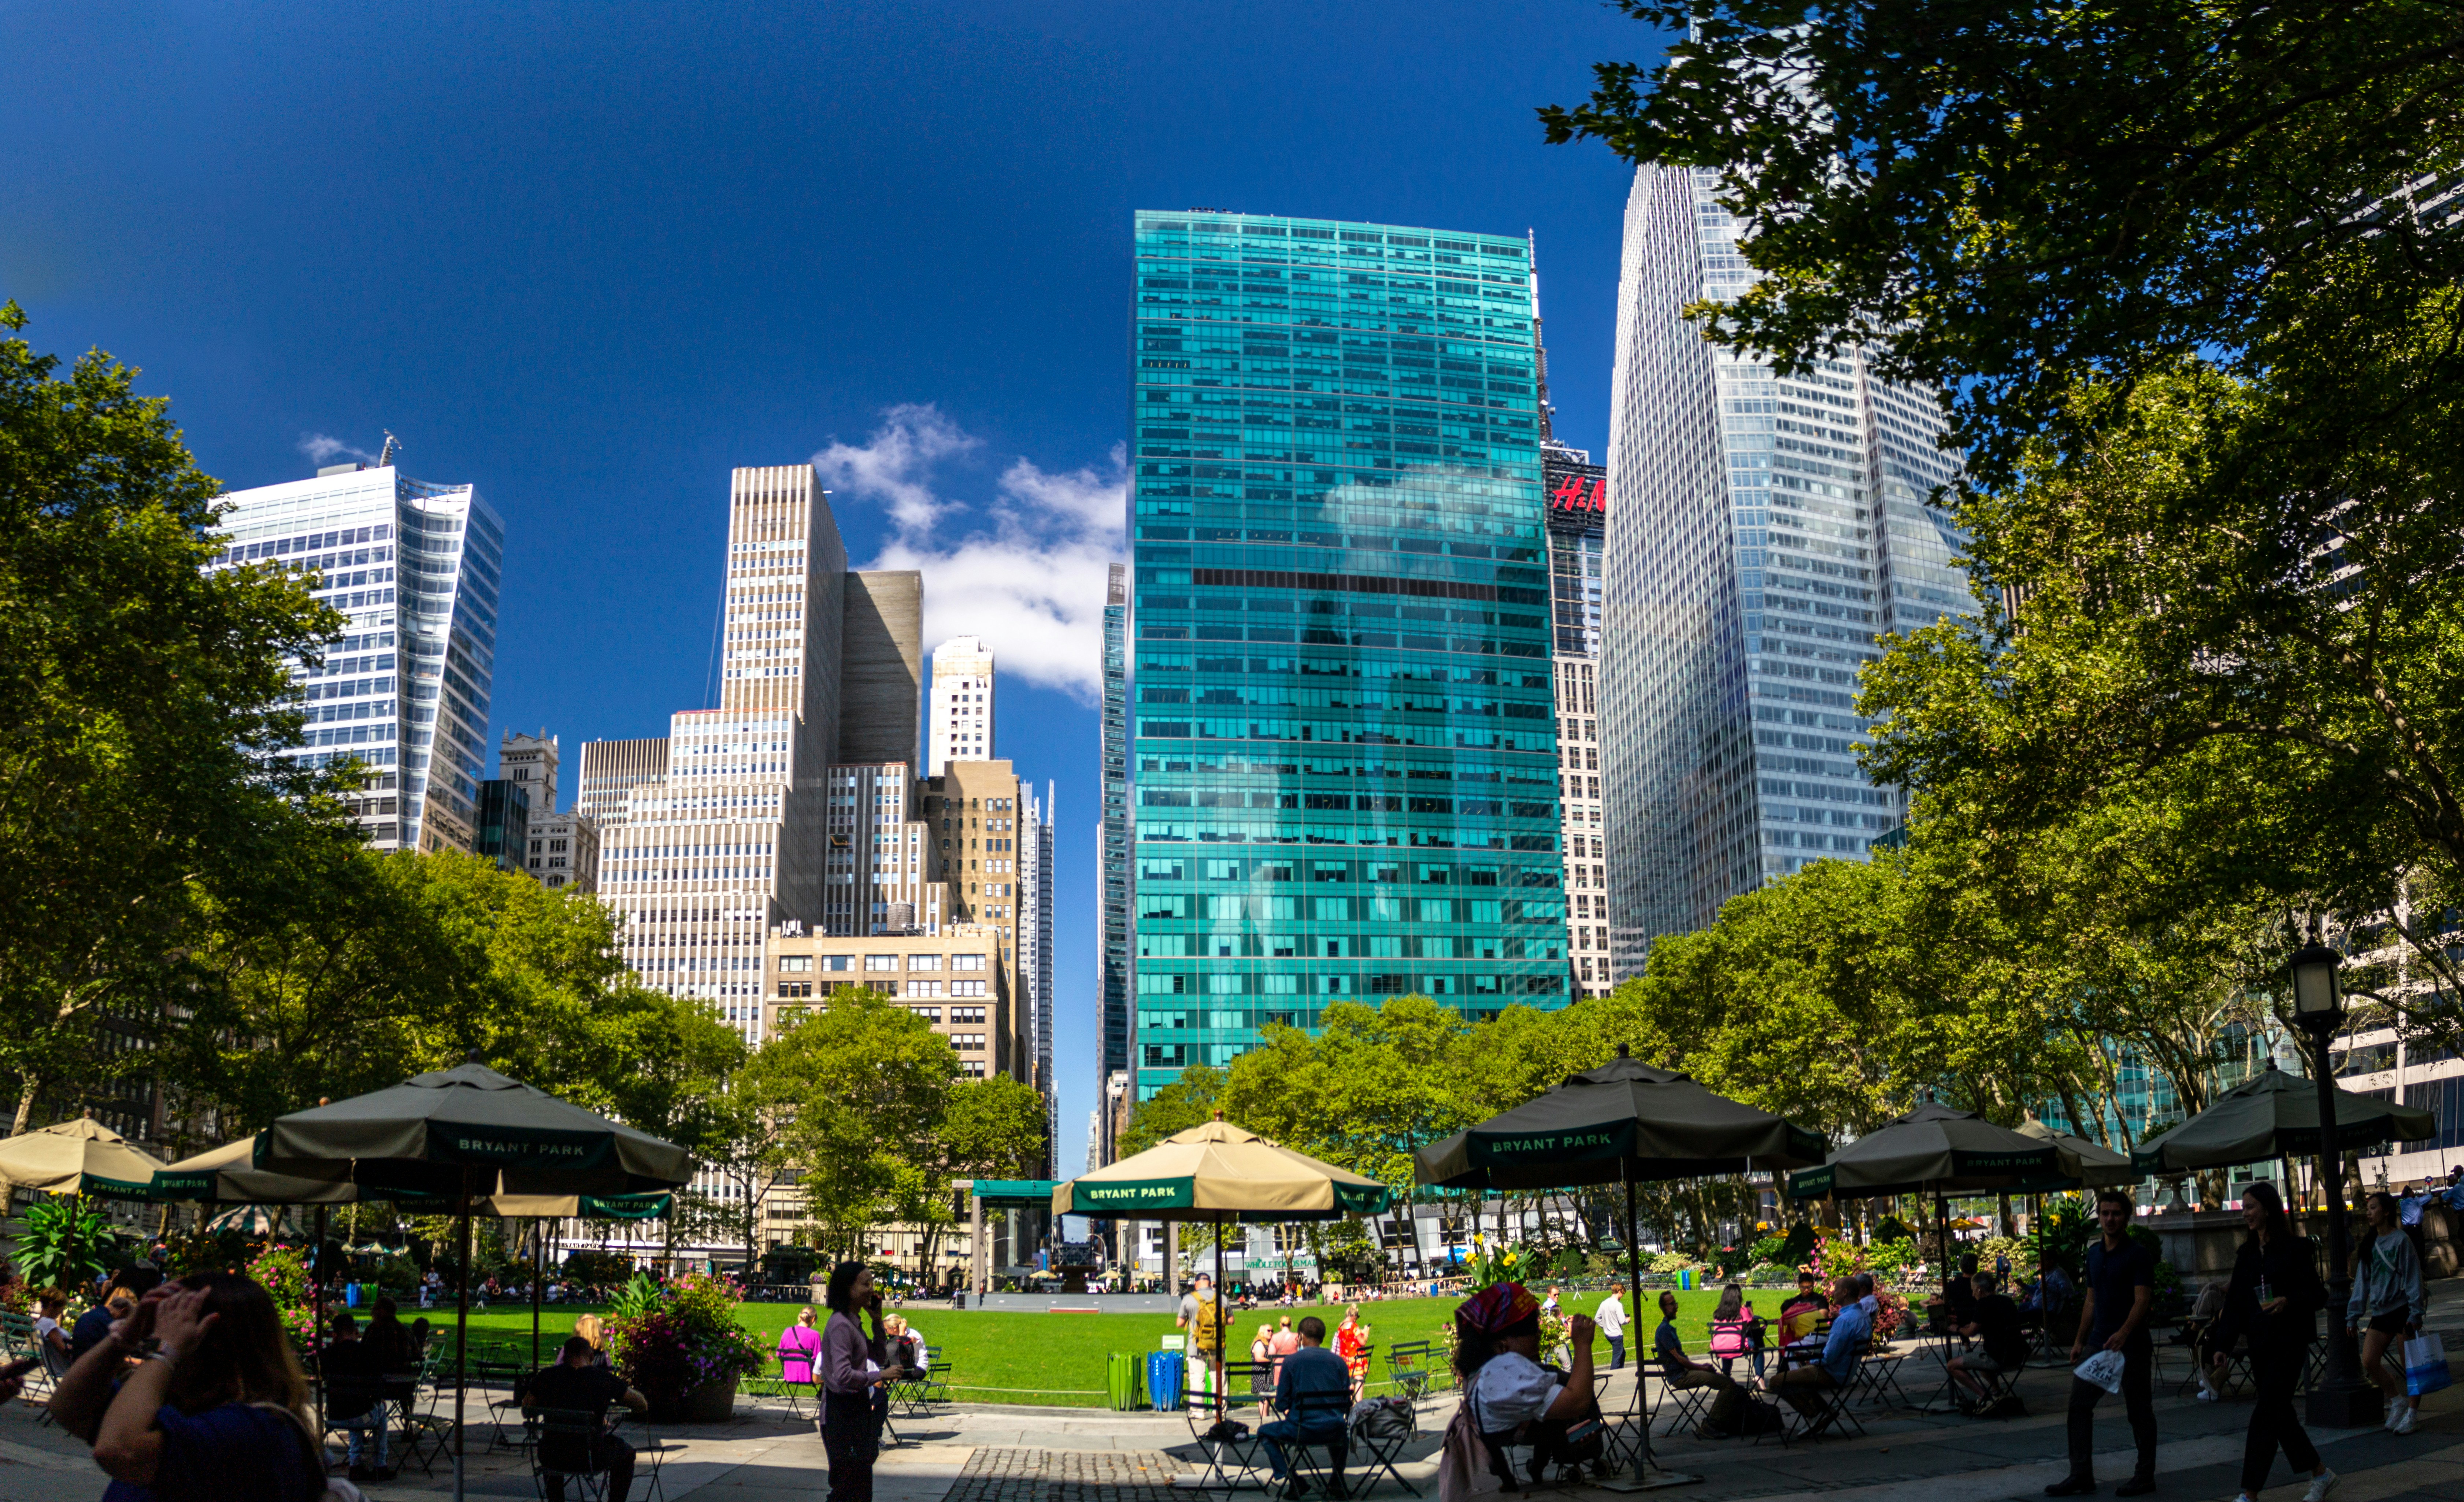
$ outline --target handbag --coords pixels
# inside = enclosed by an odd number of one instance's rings
[[[2439,1335],[2426,1333],[2405,1342],[2403,1356],[2408,1395],[2416,1397],[2451,1386],[2452,1377],[2442,1338]]]
[[[2100,1349],[2076,1367],[2073,1375],[2080,1381],[2088,1382],[2110,1394],[2120,1393],[2126,1359],[2122,1352]]]
[[[1471,1415],[1471,1404],[1467,1394],[1445,1429],[1440,1452],[1437,1480],[1440,1502],[1462,1502],[1504,1490],[1505,1482],[1485,1465],[1485,1445]]]

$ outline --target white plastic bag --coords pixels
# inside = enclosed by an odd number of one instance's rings
[[[2093,1384],[2110,1394],[2118,1394],[2121,1390],[2125,1360],[2123,1353],[2101,1348],[2074,1369],[2074,1377]]]
[[[2414,1398],[2451,1386],[2452,1378],[2442,1337],[2436,1334],[2426,1333],[2405,1342],[2403,1352],[2407,1392]]]

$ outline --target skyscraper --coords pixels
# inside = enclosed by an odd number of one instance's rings
[[[1612,987],[1611,976],[1597,718],[1597,679],[1606,505],[1605,473],[1586,453],[1551,440],[1543,443],[1551,564],[1552,656],[1567,887],[1569,951],[1574,991],[1585,996],[1603,995]]]
[[[930,775],[941,775],[952,762],[994,759],[995,674],[993,653],[979,637],[961,635],[945,641],[934,650],[930,698],[928,768]]]
[[[1021,895],[1017,928],[1021,974],[1027,986],[1032,1084],[1045,1097],[1047,1152],[1057,1152],[1058,1093],[1054,1073],[1055,1013],[1057,1003],[1054,985],[1053,784],[1040,800],[1028,783],[1021,782],[1020,855]]]
[[[1144,1097],[1190,1063],[1221,1064],[1255,1044],[1268,1021],[1309,1025],[1329,1000],[1424,992],[1471,1016],[1513,1004],[1561,1005],[1566,979],[1530,258],[1524,239],[1390,226],[1201,211],[1136,214],[1133,428],[1134,437],[1131,801],[1137,1094]]]
[[[1101,793],[1098,891],[1101,908],[1098,1005],[1099,1077],[1106,1079],[1130,1068],[1133,1012],[1131,1003],[1130,831],[1127,767],[1128,748],[1127,644],[1129,584],[1126,564],[1108,565],[1107,603],[1103,617],[1101,740]]]
[[[761,1036],[764,939],[771,924],[783,919],[817,924],[823,905],[825,772],[838,750],[846,558],[825,497],[809,465],[738,469],[732,475],[725,581],[725,663],[719,707],[677,712],[660,756],[627,756],[621,788],[592,788],[597,761],[583,748],[584,800],[622,793],[624,807],[603,839],[601,893],[621,917],[624,956],[634,972],[673,994],[707,998],[750,1039]]]
[[[522,869],[550,889],[571,888],[586,894],[596,892],[599,828],[594,817],[579,809],[558,812],[561,784],[561,751],[559,740],[542,730],[537,736],[506,731],[499,744],[499,777],[520,785],[528,796],[528,850]]]
[[[443,486],[411,478],[390,464],[327,466],[315,477],[228,494],[216,527],[227,545],[209,568],[272,561],[313,575],[315,595],[346,616],[344,630],[320,657],[295,663],[309,723],[299,758],[319,764],[355,757],[372,770],[356,808],[376,849],[472,848],[479,783],[485,772],[496,607],[503,565],[503,524],[471,485]]]
[[[1960,539],[1925,496],[1957,474],[1959,457],[1931,447],[1941,420],[1929,394],[1879,382],[1854,350],[1794,379],[1705,342],[1683,305],[1740,294],[1752,276],[1734,247],[1739,226],[1714,203],[1715,175],[1648,166],[1637,171],[1626,216],[1608,463],[1609,514],[1601,702],[1615,972],[1639,973],[1654,938],[1707,925],[1725,899],[1819,858],[1859,858],[1903,816],[1899,791],[1871,785],[1853,760],[1865,725],[1853,712],[1859,672],[1878,654],[1878,632],[1914,628],[1968,607],[1966,581],[1951,560]]]

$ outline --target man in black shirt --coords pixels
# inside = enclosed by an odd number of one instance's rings
[[[1974,1398],[1983,1400],[1989,1388],[1975,1374],[2016,1372],[2024,1363],[2028,1346],[2015,1303],[2000,1291],[2000,1279],[1993,1274],[1979,1272],[1971,1280],[1970,1319],[1957,1328],[1963,1336],[1979,1337],[1979,1347],[1948,1358],[1947,1368],[1953,1379]]]
[[[606,1369],[594,1364],[595,1353],[587,1339],[576,1335],[564,1342],[560,1362],[534,1375],[528,1386],[526,1403],[532,1408],[590,1414],[594,1425],[610,1403],[620,1403],[637,1414],[647,1412],[648,1401]],[[607,1502],[627,1502],[636,1452],[627,1442],[609,1433],[596,1431],[588,1440],[561,1435],[543,1436],[538,1448],[549,1502],[563,1502],[563,1476],[605,1469],[608,1472]]]
[[[2107,1189],[2099,1193],[2097,1211],[2101,1236],[2086,1249],[2087,1287],[2070,1358],[2076,1363],[2100,1351],[2115,1351],[2123,1358],[2121,1388],[2138,1452],[2134,1475],[2116,1489],[2119,1496],[2140,1495],[2153,1491],[2157,1434],[2152,1399],[2152,1337],[2146,1324],[2154,1289],[2154,1255],[2129,1237],[2134,1204],[2124,1190]],[[2106,1389],[2074,1377],[2068,1408],[2069,1476],[2045,1488],[2047,1495],[2063,1496],[2093,1492],[2093,1410]]]
[[[328,1423],[346,1431],[349,1477],[353,1482],[391,1480],[395,1473],[387,1468],[388,1410],[383,1395],[384,1371],[382,1354],[360,1338],[355,1317],[345,1311],[331,1317],[333,1336],[319,1354],[320,1374],[326,1387]],[[369,1431],[373,1431],[373,1465],[362,1464]]]
[[[1973,1253],[1961,1256],[1958,1271],[1945,1281],[1944,1294],[1948,1310],[1948,1322],[1954,1330],[1972,1323],[1974,1301],[1973,1281],[1978,1270],[1978,1260]]]

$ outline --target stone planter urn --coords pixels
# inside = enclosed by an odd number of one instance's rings
[[[651,1394],[649,1421],[655,1424],[719,1423],[732,1419],[738,1380],[731,1377],[723,1382],[712,1383],[679,1394]]]

